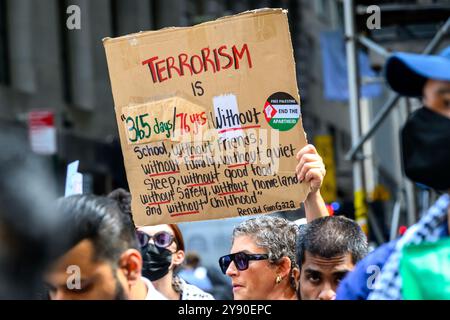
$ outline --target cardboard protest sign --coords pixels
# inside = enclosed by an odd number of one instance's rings
[[[231,217],[299,208],[309,190],[309,184],[299,182],[295,174],[296,154],[306,143],[302,122],[295,67],[286,11],[279,9],[262,9],[224,18],[187,28],[168,28],[157,31],[144,32],[104,40],[119,132],[128,180],[132,197],[132,211],[137,225],[150,225]]]

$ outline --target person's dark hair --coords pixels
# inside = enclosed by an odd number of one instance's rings
[[[131,206],[131,202],[132,198],[131,193],[122,188],[118,188],[109,193],[107,197],[117,201],[118,205],[122,212],[129,216],[134,226],[135,225],[132,214]],[[185,246],[183,237],[180,228],[175,224],[167,224],[172,230],[174,234],[175,238],[175,242],[177,246],[177,250],[185,251]]]
[[[134,226],[136,226],[135,225],[132,214],[131,207],[131,202],[132,198],[131,193],[124,189],[120,188],[114,190],[107,195],[107,197],[117,201],[119,207],[122,211],[124,213],[129,216]]]
[[[66,251],[73,247],[81,241],[87,239],[91,240],[94,245],[96,259],[116,263],[118,262],[122,253],[129,249],[139,249],[135,228],[130,215],[122,211],[117,201],[110,198],[91,195],[77,195],[59,199],[57,203],[57,209],[59,214],[63,217],[64,223],[62,232],[64,233],[61,238],[65,238]]]
[[[327,216],[318,218],[307,224],[299,226],[299,233],[297,239],[297,262],[300,268],[302,267],[305,251],[323,258],[330,258],[350,253],[354,264],[366,256],[368,252],[368,246],[366,236],[356,222],[343,216]]]

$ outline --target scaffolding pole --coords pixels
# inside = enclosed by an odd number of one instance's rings
[[[348,79],[350,114],[351,132],[352,146],[355,146],[359,139],[361,132],[360,114],[359,105],[359,83],[358,66],[356,46],[357,46],[356,39],[354,8],[353,0],[344,0],[345,35]],[[355,219],[365,233],[368,234],[367,215],[367,207],[363,179],[363,164],[361,160],[357,159],[352,163],[353,169],[354,203],[355,213]]]

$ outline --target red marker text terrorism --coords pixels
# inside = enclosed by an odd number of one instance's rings
[[[195,75],[209,71],[215,73],[230,68],[239,69],[243,66],[247,66],[252,69],[252,63],[250,51],[246,43],[239,48],[236,44],[229,48],[225,45],[213,49],[207,48],[202,48],[198,54],[190,55],[181,52],[178,56],[171,56],[160,59],[157,55],[142,62],[142,65],[147,65],[154,83],[163,82],[176,76],[181,77],[187,75]]]

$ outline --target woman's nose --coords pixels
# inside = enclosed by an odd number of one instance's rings
[[[234,263],[234,261],[231,261],[231,262],[226,271],[226,275],[230,277],[235,276],[236,276],[238,271]]]

